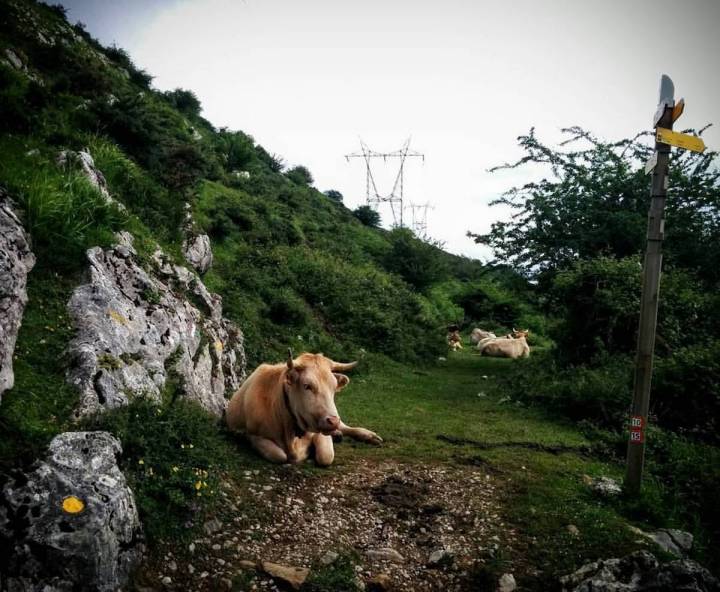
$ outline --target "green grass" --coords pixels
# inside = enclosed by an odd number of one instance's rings
[[[483,358],[467,348],[462,353],[450,353],[447,360],[418,369],[404,367],[386,360],[372,357],[355,372],[352,384],[339,395],[338,406],[346,423],[363,426],[378,432],[386,442],[380,449],[344,442],[338,447],[334,467],[351,467],[359,459],[397,459],[405,462],[456,463],[482,464],[497,477],[501,484],[503,519],[519,531],[517,539],[504,558],[526,589],[544,590],[554,585],[558,576],[572,571],[588,561],[626,554],[644,547],[627,526],[634,524],[645,529],[669,525],[693,529],[689,523],[664,524],[656,518],[670,510],[658,492],[658,482],[650,477],[647,481],[641,501],[623,499],[605,500],[592,493],[583,482],[582,475],[608,476],[622,481],[623,467],[614,456],[603,454],[578,426],[565,419],[535,409],[518,406],[500,379],[515,362],[504,359]],[[501,446],[509,441],[568,447],[567,452],[551,453],[531,448]],[[441,433],[496,446],[487,448],[470,444],[458,446],[436,439]],[[576,537],[567,529],[571,524],[581,533]],[[699,558],[709,559],[699,547]]]
[[[35,269],[28,277],[28,302],[16,345],[14,362],[15,382],[14,388],[5,393],[0,408],[0,473],[13,467],[28,465],[42,455],[50,439],[57,434],[70,428],[70,415],[78,400],[77,392],[65,383],[63,353],[72,334],[70,323],[65,306],[79,277],[63,277],[44,269]]]

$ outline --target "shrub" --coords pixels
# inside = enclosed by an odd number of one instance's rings
[[[621,429],[632,399],[632,359],[627,356],[606,357],[601,364],[593,367],[581,366],[561,367],[553,358],[551,352],[535,352],[530,358],[516,361],[505,380],[513,398],[564,414],[576,420],[587,419],[613,429]]]
[[[86,422],[88,429],[107,430],[116,436],[123,444],[122,468],[134,493],[145,531],[152,541],[169,536],[182,536],[190,533],[182,524],[193,518],[216,496],[221,471],[226,468],[225,459],[231,455],[214,419],[195,403],[179,399],[171,404],[160,405],[149,399],[138,397],[128,406],[107,412]]]
[[[361,205],[352,212],[358,220],[364,225],[373,228],[379,227],[381,222],[380,214],[368,205]]]
[[[336,190],[332,189],[324,192],[325,195],[329,198],[337,202],[342,203],[343,199],[343,197],[342,193]]]
[[[423,291],[432,284],[447,278],[448,270],[445,261],[441,256],[441,251],[434,245],[416,238],[408,228],[395,228],[389,234],[390,248],[383,259],[383,267],[392,273],[396,273],[415,289]]]
[[[720,442],[718,419],[720,415],[720,341],[716,340],[709,343],[694,343],[673,351],[672,355],[657,360],[651,397],[651,411],[658,416],[659,423],[668,428],[688,432],[707,441]]]
[[[176,90],[163,92],[163,95],[170,104],[171,105],[186,116],[194,117],[199,116],[201,109],[201,104],[196,94],[192,91],[179,88],[174,89]]]
[[[311,185],[314,181],[312,176],[310,172],[306,167],[300,165],[292,168],[288,170],[285,174],[292,182],[301,185]]]

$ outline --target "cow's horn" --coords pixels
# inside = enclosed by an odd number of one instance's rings
[[[348,363],[340,363],[332,361],[332,372],[339,372],[348,371],[352,369],[357,366],[358,362],[356,361]]]
[[[288,347],[288,354],[287,365],[288,369],[293,369],[294,363],[292,349]]]

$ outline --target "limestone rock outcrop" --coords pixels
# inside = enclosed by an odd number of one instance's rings
[[[210,240],[207,234],[190,235],[183,241],[183,253],[186,259],[198,273],[202,274],[206,273],[211,266],[213,261],[213,256],[210,244]]]
[[[32,471],[9,481],[4,487],[0,496],[0,538],[4,552],[0,558],[0,571],[4,576],[1,589],[16,592],[66,592],[85,591],[114,592],[126,584],[133,569],[141,558],[144,548],[141,528],[133,494],[117,464],[117,457],[121,452],[121,444],[107,432],[67,432],[55,437],[51,443],[45,460],[38,463]]]
[[[185,268],[174,264],[159,250],[153,255],[149,271],[142,267],[129,234],[120,232],[118,244],[106,251],[98,247],[88,250],[89,282],[75,289],[68,306],[77,334],[70,344],[68,379],[81,392],[81,402],[75,414],[79,417],[127,404],[132,397],[141,395],[160,400],[163,389],[171,377],[183,394],[218,417],[223,413],[229,395],[238,387],[245,375],[245,357],[242,331],[223,316],[220,296],[209,292],[198,276]]]
[[[27,300],[27,276],[35,264],[35,257],[31,251],[29,238],[15,212],[14,205],[6,193],[0,188],[0,400],[3,393],[14,386],[13,357],[17,337]]]
[[[190,204],[186,204],[185,209],[185,220],[183,230],[185,238],[182,245],[183,254],[188,263],[200,274],[204,274],[211,268],[213,261],[213,254],[211,248],[209,235],[198,232],[192,216],[192,212]]]
[[[640,551],[619,559],[611,559],[598,561],[585,565],[572,574],[561,578],[563,592],[720,592],[720,582],[707,570],[695,562],[687,559],[674,561],[661,565],[653,555],[646,551]]]

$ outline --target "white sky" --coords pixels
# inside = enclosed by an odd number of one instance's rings
[[[686,98],[686,110],[675,129],[718,123],[703,135],[709,148],[720,149],[720,0],[632,0],[521,0],[511,1],[343,0],[63,0],[71,19],[86,22],[89,31],[107,45],[114,42],[128,50],[135,63],[155,76],[154,85],[162,90],[179,87],[195,90],[204,107],[203,115],[217,126],[243,130],[290,165],[303,164],[311,170],[319,190],[341,190],[349,208],[365,202],[364,164],[358,159],[347,163],[342,155],[359,150],[358,136],[376,151],[395,151],[412,135],[411,147],[426,154],[425,164],[413,158],[406,167],[406,198],[417,203],[432,202],[427,231],[453,252],[486,259],[490,252],[465,237],[466,230],[482,232],[506,212],[486,204],[506,189],[531,177],[532,171],[485,172],[490,167],[521,156],[515,138],[535,126],[541,139],[558,141],[560,128],[578,124],[604,138],[619,139],[651,127],[660,74],[668,73],[675,81],[676,97]],[[389,192],[395,172],[376,165],[379,192]],[[390,222],[389,212],[382,212],[384,223]]]

